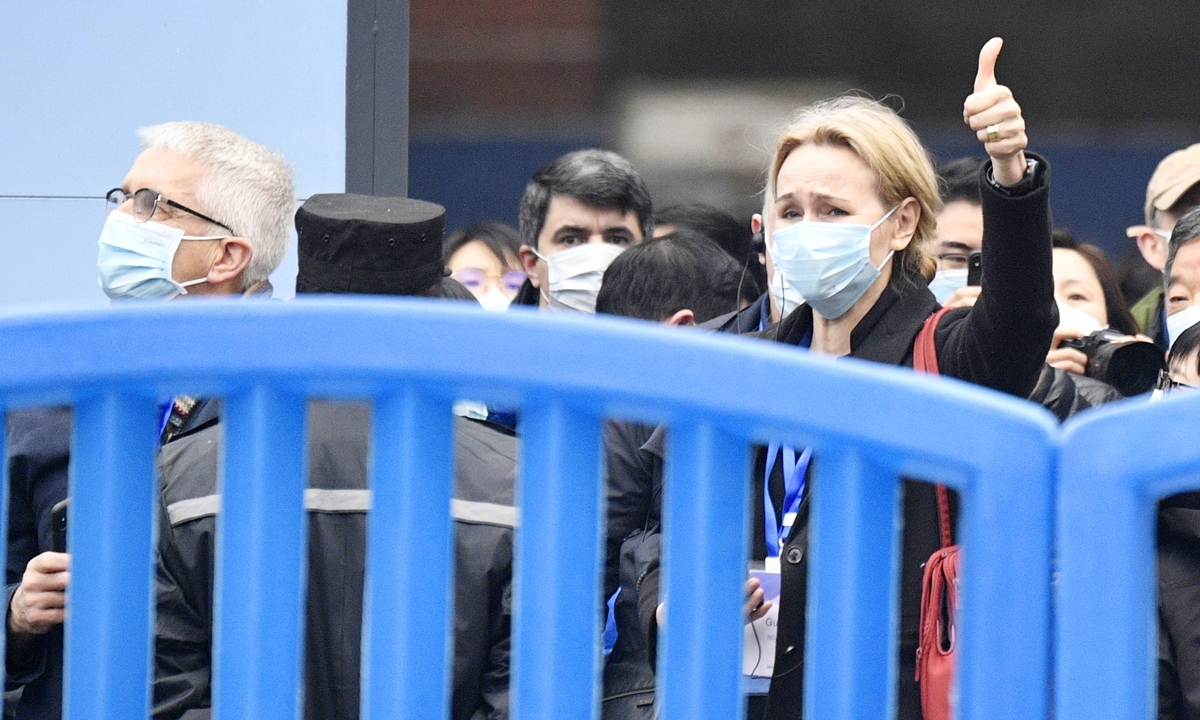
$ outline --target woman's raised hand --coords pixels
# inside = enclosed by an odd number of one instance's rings
[[[995,75],[995,65],[1004,41],[999,37],[990,39],[981,49],[974,91],[964,102],[964,122],[975,131],[993,162],[993,176],[1001,186],[1015,186],[1024,177],[1027,165],[1024,151],[1028,144],[1022,112],[1008,87],[998,84]]]

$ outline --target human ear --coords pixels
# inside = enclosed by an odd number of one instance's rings
[[[520,259],[522,267],[529,279],[532,286],[536,288],[540,288],[537,270],[537,263],[539,259],[530,246],[526,245],[522,245],[519,251]]]
[[[908,197],[901,202],[893,214],[894,229],[889,247],[892,251],[897,252],[901,251],[908,247],[914,237],[921,218],[922,209],[919,202],[914,197]]]
[[[1167,252],[1167,241],[1152,229],[1148,227],[1137,236],[1138,248],[1146,262],[1157,271],[1161,272],[1165,267]]]
[[[247,239],[239,237],[230,237],[220,240],[219,255],[216,262],[210,269],[206,279],[209,285],[216,286],[238,280],[248,267],[253,256],[253,247]]]
[[[695,326],[695,316],[693,311],[689,309],[681,309],[663,321],[663,324],[672,327],[685,327]]]

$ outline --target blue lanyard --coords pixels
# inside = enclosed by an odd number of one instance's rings
[[[783,475],[785,491],[783,506],[783,524],[779,522],[770,494],[770,477],[775,464],[775,459],[781,448],[779,444],[773,442],[768,445],[764,482],[764,529],[768,557],[778,557],[783,543],[790,533],[803,497],[806,483],[806,473],[811,457],[811,449],[806,449],[797,459],[795,448],[783,445]]]

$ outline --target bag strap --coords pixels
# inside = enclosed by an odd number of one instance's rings
[[[935,340],[936,327],[941,319],[951,308],[941,308],[926,319],[914,343],[914,369],[918,372],[933,375],[940,375]],[[936,485],[942,545],[943,549],[953,545],[950,519],[948,490],[943,484]]]
[[[935,375],[940,375],[935,340],[935,332],[938,324],[943,316],[953,308],[942,308],[927,318],[916,338],[914,345],[914,368],[917,372]]]

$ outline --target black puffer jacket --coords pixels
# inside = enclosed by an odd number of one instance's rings
[[[305,674],[305,717],[310,718],[358,718],[366,519],[371,499],[367,487],[370,408],[360,404],[311,403],[310,408],[309,454],[310,486],[305,498],[309,512],[309,552]],[[456,488],[451,510],[456,519],[455,627],[452,717],[456,720],[501,720],[507,718],[513,547],[516,439],[489,426],[459,418],[456,427]],[[154,715],[159,718],[205,718],[210,715],[212,602],[215,517],[220,502],[216,492],[220,431],[215,422],[166,444],[160,454],[159,465],[167,522],[161,523]]]

